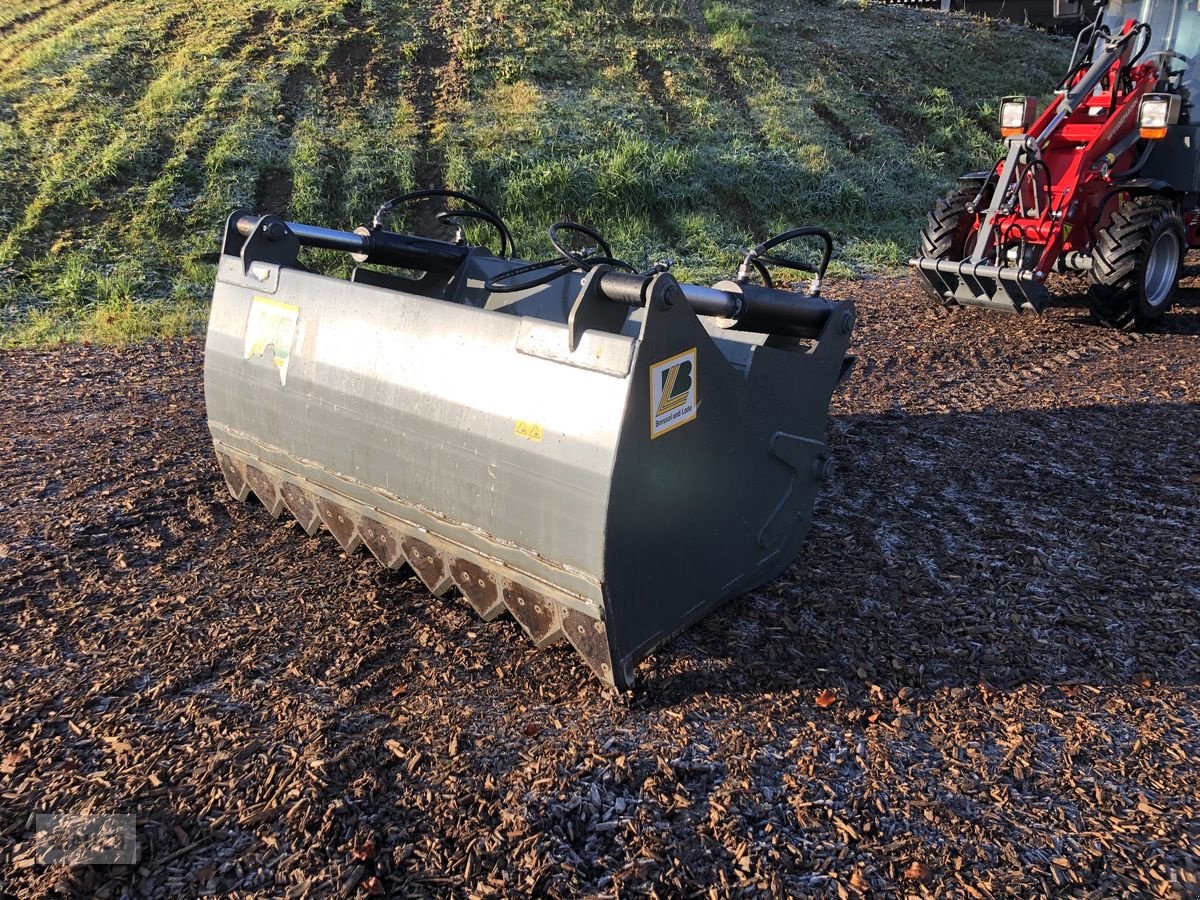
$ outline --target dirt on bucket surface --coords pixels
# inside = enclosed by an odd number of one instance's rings
[[[1116,334],[1093,326],[1077,293],[1039,318],[933,308],[908,280],[871,280],[829,287],[859,303],[855,371],[837,396],[829,430],[838,472],[821,497],[806,547],[784,578],[732,604],[661,648],[639,668],[641,690],[625,697],[606,692],[569,648],[535,651],[514,622],[480,623],[460,598],[431,599],[415,578],[383,570],[363,551],[347,558],[327,533],[308,539],[296,524],[230,498],[210,451],[201,386],[202,342],[0,353],[0,893],[23,897],[656,895],[1197,896],[1200,886],[1200,291],[1193,282],[1158,334]],[[133,815],[140,853],[134,865],[41,865],[35,813]]]

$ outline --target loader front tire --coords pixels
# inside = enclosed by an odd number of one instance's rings
[[[1164,197],[1139,197],[1124,202],[1099,231],[1094,242],[1089,301],[1094,316],[1102,325],[1123,330],[1140,330],[1154,327],[1174,301],[1185,252],[1185,227],[1176,204]]]
[[[961,186],[938,201],[928,215],[920,236],[919,255],[923,258],[960,261],[967,257],[966,244],[976,217],[966,209],[979,193],[979,184]],[[926,291],[933,299],[944,305],[948,302],[932,288],[925,279],[918,279]]]

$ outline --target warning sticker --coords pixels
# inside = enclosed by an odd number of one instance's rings
[[[296,330],[299,311],[298,307],[263,297],[254,296],[251,306],[245,334],[244,358],[248,360],[270,354],[278,370],[281,384],[286,384],[287,370]]]
[[[651,418],[651,440],[697,418],[698,395],[697,382],[697,352],[694,348],[662,362],[653,365],[650,370]]]
[[[543,439],[543,430],[541,425],[531,422],[527,422],[523,420],[518,420],[515,424],[514,433],[519,436],[534,442],[541,442]]]

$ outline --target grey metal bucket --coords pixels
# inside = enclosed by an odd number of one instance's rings
[[[352,282],[314,274],[297,263],[299,226],[266,217],[239,231],[234,214],[220,259],[205,349],[205,388],[210,428],[222,472],[236,499],[254,493],[273,516],[288,510],[310,535],[325,526],[348,553],[364,545],[387,567],[409,566],[435,595],[456,587],[485,620],[509,611],[539,646],[568,639],[602,680],[621,689],[633,686],[635,664],[661,642],[722,603],[778,576],[794,560],[809,526],[816,491],[830,468],[824,437],[828,403],[843,369],[853,318],[852,306],[795,295],[815,315],[808,339],[737,330],[735,322],[699,317],[686,297],[699,291],[737,295],[737,284],[691,290],[666,274],[647,279],[621,304],[603,295],[605,272],[576,273],[527,292],[491,295],[482,284],[514,262],[471,250],[453,267],[412,279],[360,268]]]

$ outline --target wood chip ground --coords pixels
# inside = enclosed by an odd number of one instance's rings
[[[640,667],[641,691],[623,698],[606,692],[567,648],[536,652],[513,622],[479,623],[461,600],[428,598],[416,580],[381,570],[365,552],[347,559],[329,535],[314,537],[229,498],[210,452],[201,385],[202,342],[0,353],[0,895],[25,897],[628,896],[1198,896],[1200,886],[1200,291],[1193,282],[1159,334],[1126,336],[1094,328],[1077,293],[1041,318],[933,309],[907,281],[872,280],[829,288],[859,302],[855,372],[836,399],[828,433],[839,470],[821,497],[806,547],[785,578],[732,604],[659,650]],[[141,857],[134,866],[65,868],[37,864],[33,814],[111,812],[136,815]]]

